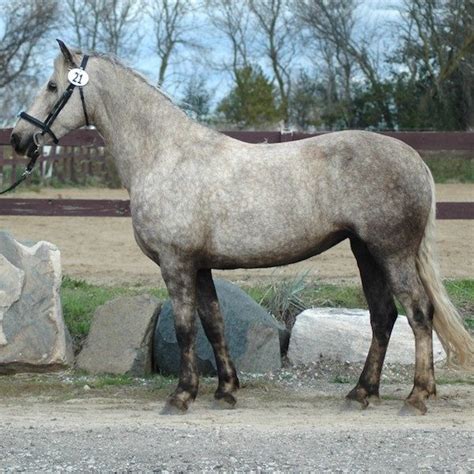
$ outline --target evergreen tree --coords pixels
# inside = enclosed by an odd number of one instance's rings
[[[210,95],[206,87],[205,81],[203,77],[192,77],[186,86],[181,104],[182,108],[188,112],[192,117],[201,122],[206,122],[210,111]]]
[[[276,104],[274,88],[268,79],[258,67],[247,66],[238,70],[236,76],[236,83],[234,87],[230,92],[219,104],[217,108],[217,112],[222,113],[228,123],[235,125],[240,129],[249,128],[258,128],[265,127],[280,120],[282,116]]]
[[[292,124],[301,130],[307,130],[312,126],[320,125],[320,105],[318,108],[318,85],[305,71],[301,71],[293,87],[290,103],[291,119]]]

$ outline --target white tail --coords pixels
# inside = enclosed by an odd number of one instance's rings
[[[434,317],[433,322],[434,328],[448,356],[448,364],[458,366],[470,370],[474,370],[474,340],[465,327],[461,317],[449,298],[440,276],[435,250],[435,226],[436,204],[434,190],[434,183],[430,172],[427,167],[427,171],[431,178],[432,192],[432,206],[423,238],[420,245],[416,261],[418,272],[427,293],[434,307]]]

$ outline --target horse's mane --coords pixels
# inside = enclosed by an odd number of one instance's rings
[[[147,78],[143,75],[124,63],[120,58],[113,54],[93,51],[94,52],[87,52],[88,56],[102,59],[110,63],[123,69],[133,75],[153,90],[158,92],[175,105],[179,107],[175,100],[166,92],[158,86],[151,84]],[[80,50],[74,50],[73,53],[81,55],[85,53]]]

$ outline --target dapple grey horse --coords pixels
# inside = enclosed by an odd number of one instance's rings
[[[84,104],[79,93],[73,93],[51,128],[57,138],[85,124],[84,112],[102,135],[115,160],[121,179],[130,196],[133,227],[137,243],[144,253],[159,265],[172,302],[177,337],[181,352],[181,365],[178,387],[166,402],[169,410],[185,411],[198,392],[198,376],[195,358],[195,315],[196,309],[214,351],[218,370],[218,387],[214,397],[233,406],[239,382],[226,345],[223,322],[210,269],[254,268],[289,264],[321,253],[345,239],[349,240],[359,268],[363,286],[370,310],[373,336],[366,362],[358,383],[346,397],[365,408],[372,397],[378,397],[382,366],[390,336],[397,314],[394,297],[403,305],[415,337],[416,352],[414,386],[405,403],[405,410],[414,413],[426,413],[425,399],[436,394],[433,362],[432,331],[434,327],[451,358],[461,365],[472,367],[474,348],[473,339],[465,329],[442,284],[433,251],[435,218],[434,184],[429,170],[415,150],[396,139],[363,131],[342,131],[294,142],[278,144],[246,144],[228,137],[191,120],[162,93],[137,74],[113,58],[93,52],[86,67],[90,80],[83,88]],[[68,72],[83,62],[83,54],[60,43],[62,52],[55,60],[53,75],[39,93],[29,111],[30,116],[44,119],[68,85]],[[21,118],[12,132],[12,144],[18,153],[27,153],[35,139],[38,145],[51,142],[49,133],[38,136],[38,127]]]

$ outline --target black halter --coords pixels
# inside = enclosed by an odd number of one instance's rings
[[[19,115],[19,117],[31,123],[42,130],[33,135],[35,148],[26,154],[31,158],[24,171],[18,180],[8,188],[0,193],[3,194],[14,189],[31,174],[39,155],[39,148],[40,144],[38,140],[38,135],[43,136],[46,134],[50,135],[54,143],[57,144],[59,140],[51,129],[51,127],[61,111],[67,103],[76,87],[79,87],[80,96],[84,114],[86,125],[89,126],[89,120],[86,107],[83,90],[83,86],[77,86],[71,82],[61,97],[57,101],[44,121],[39,120],[23,111]],[[79,69],[85,70],[88,60],[88,55],[84,55]]]
[[[56,103],[44,122],[24,112],[19,113],[19,117],[31,123],[41,129],[40,135],[44,136],[45,134],[49,134],[56,145],[59,141],[51,129],[51,127],[57,117],[66,104],[77,86],[71,82],[63,94]],[[87,127],[89,125],[89,121],[84,98],[83,88],[79,86],[80,95]],[[88,55],[84,55],[79,69],[85,70],[88,60]]]

